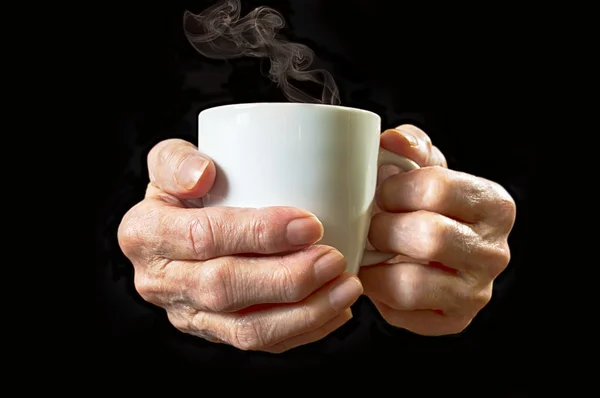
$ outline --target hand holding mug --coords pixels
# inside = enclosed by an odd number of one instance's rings
[[[192,144],[179,140],[167,140],[154,147],[148,157],[150,179],[145,198],[124,216],[118,232],[120,246],[135,268],[135,288],[145,300],[165,309],[171,323],[180,330],[214,342],[225,342],[243,350],[258,350],[276,353],[321,339],[351,319],[350,306],[364,291],[356,276],[344,272],[348,265],[341,253],[330,246],[313,245],[323,237],[323,227],[317,218],[307,211],[289,207],[249,208],[215,207],[199,208],[199,199],[209,191],[215,179],[215,164],[208,158],[200,154]]]
[[[515,203],[509,194],[498,184],[482,178],[448,169],[444,156],[423,131],[411,125],[404,125],[382,133],[381,146],[391,151],[415,160],[422,168],[404,173],[388,172],[379,188],[377,213],[371,223],[369,238],[371,245],[380,250],[400,254],[393,263],[361,268],[359,276],[365,288],[365,294],[373,301],[387,323],[424,335],[444,335],[462,332],[471,322],[475,316],[490,300],[494,280],[506,267],[511,257],[507,239],[515,220]]]
[[[213,108],[199,115],[199,151],[187,142],[172,139],[158,144],[148,155],[150,182],[145,199],[126,214],[119,230],[119,243],[135,268],[135,285],[142,298],[165,309],[174,327],[214,342],[225,342],[244,350],[279,352],[323,338],[351,318],[350,305],[365,291],[388,323],[428,336],[461,332],[490,298],[493,280],[506,266],[510,255],[507,239],[515,218],[514,202],[502,187],[490,181],[446,169],[445,159],[424,132],[410,125],[380,134],[380,118],[373,113],[349,108],[304,104],[248,104]],[[387,178],[380,187],[378,214],[371,220],[378,166],[388,163],[410,171]],[[367,234],[377,252],[364,251]],[[398,254],[396,264],[382,263]]]

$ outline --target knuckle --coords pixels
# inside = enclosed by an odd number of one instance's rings
[[[142,217],[144,221],[140,221],[145,225],[144,232],[144,238],[149,248],[151,248],[152,254],[156,257],[167,257],[171,251],[173,246],[172,236],[177,227],[168,212],[156,210],[148,210]]]
[[[223,343],[223,340],[216,336],[215,331],[211,330],[205,323],[203,319],[204,318],[201,312],[191,311],[179,311],[167,311],[167,315],[170,323],[178,330],[181,332],[201,338],[212,343]]]
[[[178,330],[185,333],[189,333],[193,330],[190,320],[186,317],[179,314],[175,314],[171,311],[167,311],[167,316],[170,323]]]
[[[260,350],[265,347],[265,340],[263,336],[263,326],[257,319],[242,319],[237,322],[234,325],[231,329],[231,333],[230,344],[243,351],[251,351]]]
[[[434,166],[423,169],[424,177],[421,189],[420,195],[424,207],[430,209],[435,208],[445,200],[446,193],[448,192],[448,181],[443,172],[444,169],[438,166]]]
[[[145,272],[137,272],[137,270],[134,274],[134,286],[138,294],[146,301],[154,305],[158,305],[162,302],[159,298],[161,292],[159,285],[154,278]]]
[[[277,269],[273,276],[274,285],[279,289],[277,289],[281,296],[280,298],[282,302],[296,302],[304,298],[303,295],[302,286],[304,285],[298,276],[298,274],[293,272],[289,265],[285,261],[281,261],[280,265]]]
[[[491,246],[485,248],[482,255],[483,259],[482,263],[486,270],[490,278],[494,279],[504,271],[507,267],[511,259],[510,250],[507,243]]]
[[[142,201],[130,209],[124,216],[118,228],[117,236],[119,245],[124,254],[129,258],[147,255],[151,252],[154,253],[158,246],[157,241],[161,236],[159,227],[162,223],[155,221],[160,218],[159,212],[154,208],[148,205],[147,201]]]
[[[457,315],[464,313],[466,308],[470,308],[472,301],[473,301],[474,289],[470,284],[461,282],[457,283],[450,282],[449,284],[440,288],[440,297],[444,297],[444,302],[440,305],[446,314]]]
[[[263,217],[259,216],[253,216],[248,225],[248,231],[247,231],[252,238],[252,241],[255,247],[262,252],[266,252],[269,251],[272,244],[272,240],[269,232],[270,230],[267,221]]]
[[[288,257],[282,257],[275,272],[273,273],[272,282],[280,294],[280,299],[284,302],[291,303],[300,301],[310,294],[316,286],[316,277],[313,265],[315,256],[320,258],[330,252],[332,249],[325,246],[318,246],[308,250],[302,251]]]
[[[490,284],[479,290],[474,293],[471,301],[472,301],[474,308],[477,312],[483,308],[491,301],[493,289],[493,285]]]
[[[232,281],[234,265],[228,258],[220,258],[219,261],[210,261],[205,263],[199,268],[198,275],[199,280],[202,285],[202,289],[200,289],[198,300],[205,309],[215,312],[225,312],[231,309],[233,305],[232,295],[233,291]]]
[[[185,321],[187,321],[186,329],[182,331],[187,333],[206,340],[213,343],[224,343],[223,337],[222,328],[213,324],[211,327],[211,322],[208,322],[206,318],[206,313],[200,311],[194,310],[190,312],[184,312]]]
[[[512,198],[503,198],[498,201],[496,206],[498,215],[500,220],[506,225],[512,227],[515,221],[516,217],[516,204]]]
[[[215,229],[215,222],[209,215],[207,212],[203,212],[189,222],[187,244],[189,246],[189,250],[197,259],[211,257],[216,242]]]
[[[440,254],[445,250],[447,236],[449,227],[442,217],[435,216],[431,217],[422,217],[419,228],[422,239],[416,241],[420,243],[419,251],[422,258],[426,260],[432,260],[438,258]],[[421,213],[421,215],[425,215],[425,213]]]
[[[140,233],[139,216],[138,208],[141,204],[137,204],[128,211],[123,217],[119,225],[117,235],[119,245],[124,254],[129,257],[135,253],[142,240],[142,234]]]
[[[504,271],[510,262],[511,256],[510,250],[507,243],[502,245],[502,247],[496,248],[497,255],[493,257],[497,260],[492,263],[492,267],[496,272],[497,275]]]
[[[302,320],[299,323],[302,330],[309,330],[314,329],[314,327],[321,323],[316,311],[308,305],[304,305],[299,308],[300,315],[297,317]]]
[[[491,203],[493,204],[493,213],[500,224],[508,226],[511,228],[515,221],[517,209],[516,208],[516,204],[514,200],[507,190],[499,184],[488,180],[483,180],[485,183],[485,187],[489,193]]]

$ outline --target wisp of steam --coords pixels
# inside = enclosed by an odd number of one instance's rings
[[[198,14],[186,11],[184,15],[184,30],[188,39],[197,51],[208,58],[219,59],[230,59],[244,57],[268,58],[270,62],[269,78],[278,85],[289,100],[295,102],[313,102],[334,105],[340,104],[339,91],[330,73],[322,69],[308,70],[314,59],[314,52],[305,45],[288,41],[278,33],[286,24],[280,13],[268,7],[257,7],[242,18],[240,0],[224,0]],[[292,80],[313,82],[323,86],[321,99],[315,98],[301,91],[290,82]]]

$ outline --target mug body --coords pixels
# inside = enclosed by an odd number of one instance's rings
[[[348,263],[347,271],[357,273],[366,243],[376,185],[381,117],[372,112],[339,106],[293,103],[257,103],[220,106],[202,111],[199,115],[199,137],[198,148],[215,162],[217,173],[213,188],[203,199],[205,206],[228,206],[258,208],[272,206],[291,206],[307,210],[317,216],[324,226],[324,236],[320,244],[333,246],[344,255]]]

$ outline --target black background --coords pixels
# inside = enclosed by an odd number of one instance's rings
[[[450,167],[496,181],[505,186],[517,202],[518,218],[510,238],[512,259],[508,268],[497,281],[492,301],[462,335],[436,338],[421,337],[386,325],[366,298],[354,305],[354,319],[325,340],[278,356],[240,351],[220,345],[216,346],[182,334],[171,327],[162,311],[143,302],[132,286],[132,267],[117,248],[116,229],[123,214],[142,198],[148,180],[145,162],[148,149],[163,139],[177,137],[196,142],[196,115],[203,109],[217,105],[240,102],[286,101],[277,87],[261,73],[266,65],[255,58],[221,61],[206,59],[192,48],[183,35],[182,18],[184,10],[198,11],[213,2],[163,2],[142,7],[99,9],[106,31],[98,58],[103,66],[103,88],[107,117],[98,123],[105,132],[104,151],[111,154],[103,169],[97,214],[97,334],[102,357],[114,365],[134,369],[154,363],[197,370],[269,375],[364,368],[366,362],[369,369],[410,367],[410,360],[430,364],[424,369],[421,364],[411,370],[432,378],[441,373],[478,374],[481,382],[496,382],[500,368],[507,386],[526,380],[525,370],[532,360],[531,340],[537,331],[530,318],[530,302],[527,292],[537,266],[528,259],[527,249],[531,236],[528,226],[534,157],[531,137],[536,126],[523,82],[528,68],[514,64],[514,54],[521,50],[505,35],[480,28],[498,23],[494,16],[481,13],[468,18],[457,9],[451,11],[467,20],[460,23],[443,9],[418,10],[400,2],[372,0],[274,1],[243,1],[245,11],[258,5],[268,5],[283,13],[288,25],[282,32],[289,39],[309,45],[318,55],[318,65],[331,71],[340,89],[343,105],[372,110],[381,115],[384,128],[410,122],[424,129],[446,156]]]

